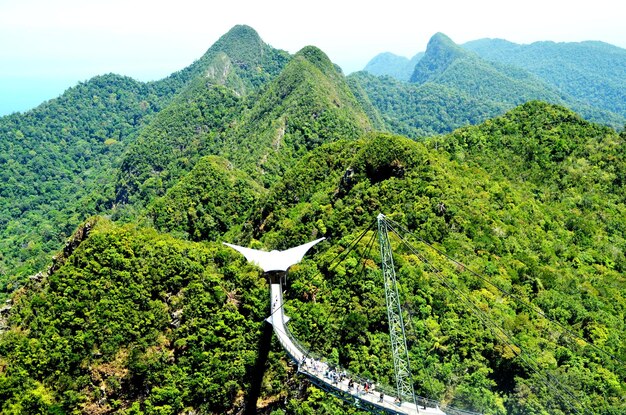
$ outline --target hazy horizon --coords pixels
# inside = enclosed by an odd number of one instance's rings
[[[425,49],[432,34],[443,32],[458,44],[484,38],[499,38],[521,44],[543,41],[565,42],[600,41],[626,49],[626,36],[621,17],[626,8],[609,0],[597,0],[591,9],[587,3],[567,1],[548,2],[532,0],[513,10],[494,0],[478,0],[472,3],[450,0],[429,4],[391,0],[382,7],[377,3],[362,1],[358,6],[321,0],[312,7],[296,7],[284,0],[273,0],[262,3],[245,0],[215,5],[193,0],[181,0],[175,4],[140,0],[129,2],[122,0],[61,0],[52,3],[41,0],[9,0],[0,4],[0,37],[9,41],[0,42],[0,115],[27,110],[60,95],[67,89],[95,76],[111,73],[128,76],[140,81],[158,80],[189,65],[204,54],[209,47],[236,24],[245,24],[254,28],[265,42],[276,48],[293,53],[308,45],[317,46],[348,74],[364,68],[368,61],[380,53],[389,52],[409,58]]]

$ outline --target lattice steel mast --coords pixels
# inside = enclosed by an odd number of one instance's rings
[[[388,225],[385,217],[382,213],[377,216],[378,232],[380,245],[382,266],[390,336],[398,396],[404,399],[410,399],[417,407],[410,369],[409,358],[404,325],[401,308],[395,272],[392,253],[388,232]]]

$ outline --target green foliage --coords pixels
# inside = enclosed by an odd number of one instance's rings
[[[117,184],[117,200],[123,202],[148,201],[155,196],[162,196],[169,187],[192,168],[202,155],[214,154],[222,156],[267,186],[271,183],[291,164],[293,159],[326,142],[348,137],[355,138],[371,126],[349,89],[343,76],[318,48],[307,47],[294,56],[277,78],[256,93],[240,98],[236,91],[221,85],[215,85],[214,80],[197,79],[154,119],[152,124],[143,130],[123,159]]]
[[[436,33],[429,41],[426,52],[422,58],[416,65],[410,78],[410,82],[421,84],[432,80],[442,75],[451,65],[468,57],[466,52],[458,46],[448,37],[442,33]]]
[[[359,73],[346,78],[319,49],[308,46],[292,57],[263,43],[252,29],[238,25],[221,39],[196,63],[164,80],[146,85],[114,76],[96,78],[32,112],[1,118],[4,182],[0,204],[3,224],[2,273],[41,269],[42,260],[84,217],[122,201],[111,211],[113,220],[152,223],[154,229],[97,218],[80,228],[55,259],[51,273],[32,278],[0,312],[0,412],[5,413],[119,413],[124,414],[241,413],[261,369],[259,412],[295,414],[361,413],[296,378],[276,340],[269,347],[262,329],[268,306],[267,285],[239,254],[211,241],[226,240],[279,250],[322,236],[328,238],[288,274],[286,305],[294,335],[328,360],[382,384],[392,384],[392,362],[375,234],[370,230],[349,254],[345,250],[381,211],[411,231],[420,255],[393,239],[401,296],[406,303],[410,353],[417,394],[486,414],[624,413],[626,398],[624,383],[626,291],[626,209],[626,133],[590,123],[562,107],[531,101],[478,126],[470,126],[536,96],[562,103],[568,100],[522,70],[489,63],[461,49],[439,33],[416,69],[420,85]],[[386,133],[371,133],[374,127],[417,137],[449,131],[453,126],[466,126],[452,133],[418,142]],[[467,265],[450,264],[419,238]],[[476,271],[515,296],[504,294],[468,270]],[[575,397],[553,390],[550,381],[554,378]],[[46,244],[27,234],[35,229]],[[592,343],[618,359],[606,358]],[[542,309],[552,323],[531,310]]]
[[[180,413],[185,407],[196,407],[207,413],[222,413],[240,403],[238,398],[249,386],[249,372],[254,365],[257,343],[267,303],[267,287],[254,268],[236,265],[234,254],[221,246],[193,244],[132,226],[118,227],[100,218],[90,235],[42,285],[31,285],[14,296],[14,308],[9,322],[11,329],[0,338],[0,412],[5,413],[31,413],[61,413],[123,410],[127,413],[166,414]]]
[[[500,40],[483,39],[463,44],[464,48],[474,51],[487,60],[516,66],[527,70],[548,83],[559,88],[568,94],[585,103],[626,117],[626,82],[624,77],[623,68],[626,64],[626,50],[605,43],[594,41],[575,43],[536,42],[529,45],[521,45]]]
[[[211,46],[203,56],[191,65],[158,82],[159,88],[180,91],[191,82],[199,78],[209,77],[220,83],[229,78],[222,75],[228,75],[239,78],[236,89],[241,92],[249,93],[259,88],[280,73],[289,58],[289,54],[284,51],[275,49],[264,43],[255,30],[248,26],[242,25],[236,25]],[[224,72],[219,69],[229,68]]]
[[[242,102],[235,92],[221,85],[215,85],[209,80],[197,79],[167,107],[156,116],[150,125],[143,129],[124,155],[120,168],[116,186],[116,198],[119,203],[137,200],[145,202],[156,196],[163,196],[168,188],[185,174],[190,171],[201,156],[209,154],[219,141],[217,138],[242,111]]]
[[[0,293],[13,291],[25,275],[33,274],[44,267],[53,253],[81,221],[93,213],[110,207],[112,192],[111,172],[125,145],[132,140],[132,135],[145,124],[169,97],[157,95],[151,85],[140,83],[129,78],[113,75],[98,76],[70,89],[59,98],[49,101],[29,112],[0,118]]]
[[[345,142],[323,147],[305,158],[272,189],[257,222],[263,230],[254,236],[274,248],[299,242],[297,235],[319,236],[322,228],[333,247],[314,261],[304,263],[290,273],[288,312],[292,331],[321,355],[335,356],[342,365],[384,383],[391,383],[391,359],[386,332],[384,297],[376,263],[358,260],[367,250],[369,235],[364,238],[354,254],[331,271],[329,263],[381,210],[411,230],[516,295],[522,303],[445,263],[425,246],[423,254],[442,272],[441,279],[409,252],[400,250],[396,258],[403,295],[412,311],[413,334],[409,337],[418,393],[450,404],[491,414],[517,413],[530,406],[538,413],[554,413],[601,408],[602,413],[616,413],[624,410],[623,369],[618,362],[566,334],[560,327],[523,308],[530,303],[583,338],[623,360],[626,304],[622,271],[626,241],[621,224],[624,213],[623,184],[614,182],[626,169],[623,157],[623,142],[612,130],[588,123],[563,108],[532,102],[493,121],[419,144],[394,136],[376,134],[353,145]],[[459,296],[459,290],[509,335],[510,340],[483,322]],[[542,386],[552,377],[574,392],[575,401]],[[484,131],[483,141],[467,144],[461,156],[456,143],[463,136],[477,136]],[[319,175],[323,163],[328,174]],[[585,165],[586,174],[575,171]],[[570,144],[566,149],[557,137]],[[526,152],[535,154],[529,161]]]
[[[243,97],[254,94],[281,71],[289,58],[286,52],[275,49],[264,43],[253,29],[247,26],[236,26],[223,36],[197,61],[188,67],[159,82],[160,87],[178,88],[180,92],[172,103],[156,116],[152,123],[143,130],[125,154],[116,183],[116,202],[121,203],[132,202],[144,205],[156,196],[163,196],[166,190],[185,174],[189,172],[202,155],[224,154],[223,134],[237,121],[248,102]]]
[[[199,160],[190,173],[169,189],[165,196],[155,199],[148,208],[149,214],[156,228],[161,231],[174,232],[180,232],[187,238],[194,240],[217,240],[228,231],[233,231],[235,227],[245,222],[251,209],[263,193],[263,189],[246,174],[233,168],[229,161],[213,156],[208,156]]]
[[[306,47],[296,54],[277,78],[269,84],[267,89],[254,99],[254,104],[243,116],[240,122],[226,136],[226,142],[221,154],[251,175],[260,176],[259,180],[268,185],[276,181],[293,162],[308,151],[325,143],[344,138],[354,139],[364,132],[371,128],[369,119],[360,107],[345,81],[344,77],[334,66],[323,52],[314,47]]]
[[[408,81],[413,73],[416,65],[423,56],[425,54],[421,52],[417,54],[410,59],[387,52],[377,55],[368,62],[363,70],[375,76],[390,76],[401,81]]]
[[[490,62],[469,51],[463,49],[446,36],[439,33],[431,38],[424,55],[417,63],[409,83],[386,76],[378,77],[362,74],[354,74],[369,100],[356,96],[365,104],[370,101],[384,118],[386,130],[411,137],[419,137],[450,132],[455,128],[470,124],[474,125],[496,116],[530,100],[541,100],[560,105],[565,105],[582,114],[585,118],[620,129],[624,123],[624,116],[607,107],[585,99],[562,88],[565,81],[551,82],[526,70],[524,66],[514,66],[515,62]],[[611,102],[624,101],[624,97],[615,96],[606,99]],[[554,65],[561,75],[569,73],[561,67]],[[614,68],[621,68],[616,59]],[[541,64],[541,58],[532,60]]]
[[[422,85],[417,85],[399,81],[388,77],[377,77],[361,72],[349,76],[351,87],[364,108],[370,103],[381,114],[386,129],[395,133],[415,138],[450,132],[452,129],[471,124],[477,124],[504,111],[507,105],[488,99],[480,99],[454,88],[433,83],[426,83]],[[357,93],[360,89],[364,93]]]

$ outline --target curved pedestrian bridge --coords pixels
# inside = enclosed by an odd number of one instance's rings
[[[286,326],[288,319],[284,314],[282,292],[282,283],[271,283],[271,313],[267,321],[272,324],[275,333],[281,345],[291,358],[298,366],[298,371],[317,386],[356,406],[373,413],[403,415],[423,414],[428,415],[447,415],[438,406],[436,402],[418,398],[419,405],[407,402],[397,402],[397,397],[382,393],[374,388],[370,388],[366,393],[363,387],[365,380],[349,377],[341,370],[332,370],[327,363],[311,357],[304,347],[300,345],[290,333]],[[350,379],[352,379],[354,386],[350,387]]]

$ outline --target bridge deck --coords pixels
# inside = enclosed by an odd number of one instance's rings
[[[334,380],[327,376],[328,370],[328,364],[312,358],[306,354],[305,350],[289,333],[285,325],[287,321],[283,308],[282,285],[274,282],[271,286],[271,314],[267,321],[271,323],[281,345],[298,366],[300,372],[306,376],[314,383],[329,391],[334,393],[346,400],[353,398],[356,405],[361,404],[377,412],[398,415],[414,415],[418,414],[431,415],[446,415],[443,411],[436,407],[421,406],[417,407],[412,403],[404,402],[399,405],[395,403],[396,396],[384,395],[381,403],[379,391],[366,393],[362,390],[348,387],[349,379],[345,377],[342,381]]]

